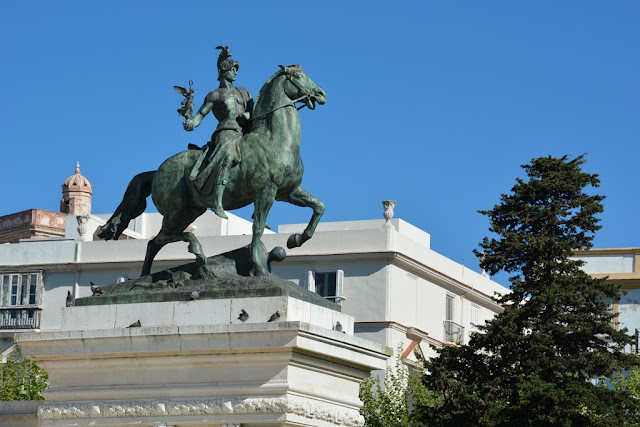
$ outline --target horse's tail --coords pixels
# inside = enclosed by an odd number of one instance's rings
[[[151,194],[153,177],[156,171],[148,171],[136,175],[130,182],[126,190],[122,201],[112,216],[98,233],[98,237],[105,240],[117,240],[127,227],[130,221],[143,213],[147,205],[146,198]]]

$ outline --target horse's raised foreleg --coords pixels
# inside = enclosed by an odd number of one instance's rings
[[[313,196],[301,187],[298,187],[289,194],[287,201],[297,206],[306,207],[311,207],[313,210],[313,214],[309,223],[302,234],[297,233],[290,236],[287,241],[287,247],[291,249],[300,246],[312,237],[319,222],[325,210],[325,206],[323,202]]]
[[[266,223],[267,216],[274,202],[277,191],[277,186],[272,183],[268,183],[257,196],[254,202],[253,227],[253,236],[250,250],[251,252],[250,275],[257,276],[269,275],[268,267],[265,261],[260,255],[261,238],[263,234]]]

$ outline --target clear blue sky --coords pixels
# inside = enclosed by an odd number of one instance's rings
[[[594,241],[597,247],[640,247],[638,180],[640,125],[640,2],[634,1],[453,1],[196,2],[124,1],[95,2],[5,1],[0,3],[0,118],[2,215],[32,208],[58,210],[62,181],[74,172],[76,161],[94,186],[93,213],[109,213],[115,209],[130,178],[140,171],[155,170],[163,160],[191,143],[206,143],[217,122],[209,116],[195,132],[186,133],[176,112],[181,98],[171,87],[194,81],[197,103],[217,85],[215,45],[227,45],[241,65],[236,83],[255,94],[279,64],[299,64],[328,94],[327,104],[312,111],[302,109],[302,153],[306,168],[303,186],[327,204],[324,221],[382,218],[382,199],[397,199],[396,215],[432,234],[432,248],[460,263],[478,269],[473,250],[488,231],[488,220],[476,211],[491,208],[522,173],[519,166],[538,156],[588,153],[586,171],[600,174],[602,185],[597,192],[606,196],[601,230]],[[276,203],[267,221],[273,225],[308,221],[310,210]],[[249,219],[251,209],[237,212]]]

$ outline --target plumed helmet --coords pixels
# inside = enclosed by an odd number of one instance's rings
[[[235,67],[238,71],[240,63],[237,61],[230,59],[231,55],[228,46],[217,46],[216,49],[220,49],[221,52],[218,58],[217,64],[219,75]]]

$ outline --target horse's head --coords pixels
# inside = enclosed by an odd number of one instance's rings
[[[280,65],[281,70],[287,79],[284,83],[284,90],[286,95],[293,101],[303,101],[309,109],[315,109],[315,102],[317,102],[321,105],[326,102],[326,94],[320,87],[316,85],[302,69],[299,65],[292,65],[287,67]]]

